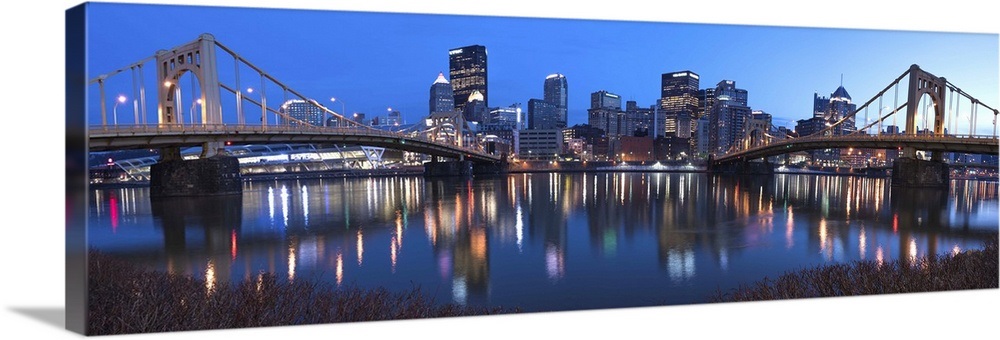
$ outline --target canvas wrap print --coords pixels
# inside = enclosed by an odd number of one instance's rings
[[[67,11],[67,94],[67,119],[68,170],[80,171],[66,183],[86,204],[68,206],[67,245],[67,328],[89,335],[119,334],[826,297],[997,288],[998,179],[998,35],[946,33],[188,6],[85,3]],[[941,48],[912,49],[917,43]]]

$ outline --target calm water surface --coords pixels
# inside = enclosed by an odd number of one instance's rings
[[[272,272],[284,280],[319,280],[337,287],[386,287],[397,291],[418,287],[437,301],[470,305],[515,306],[531,311],[700,303],[718,289],[725,290],[789,271],[851,260],[908,261],[929,254],[945,254],[980,248],[985,240],[998,237],[998,182],[954,181],[949,190],[893,190],[886,179],[805,175],[780,175],[758,179],[718,177],[701,174],[629,173],[549,174],[519,174],[487,179],[426,179],[419,177],[247,182],[243,196],[150,200],[147,188],[92,190],[88,238],[92,247],[154,269],[206,278],[210,283],[254,279],[262,272]]]

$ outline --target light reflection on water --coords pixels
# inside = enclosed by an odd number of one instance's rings
[[[208,293],[220,282],[260,278],[260,273],[269,272],[284,280],[320,280],[339,286],[384,287],[403,291],[418,286],[437,301],[479,305],[519,306],[527,310],[559,310],[705,302],[710,293],[824,263],[869,259],[882,263],[898,259],[912,263],[917,257],[979,248],[984,240],[997,236],[997,182],[955,181],[948,191],[892,189],[883,178],[786,175],[754,179],[671,173],[599,173],[595,174],[517,174],[491,179],[424,179],[419,177],[257,182],[248,183],[242,196],[149,200],[147,188],[93,190],[89,235],[93,247],[157,269],[206,279]]]

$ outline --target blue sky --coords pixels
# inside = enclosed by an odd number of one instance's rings
[[[542,98],[542,84],[546,74],[563,73],[569,85],[569,124],[585,123],[590,93],[605,89],[649,107],[659,96],[660,74],[688,69],[701,75],[701,88],[713,87],[719,80],[735,80],[738,87],[748,89],[750,107],[774,114],[775,124],[793,127],[795,120],[809,117],[814,92],[828,97],[842,82],[857,103],[866,101],[914,63],[950,81],[993,107],[998,107],[998,39],[996,34],[976,34],[665,23],[412,14],[113,4],[91,4],[88,65],[92,76],[114,70],[207,33],[297,91],[340,111],[341,103],[329,104],[330,96],[341,99],[347,112],[364,112],[371,116],[384,114],[387,106],[401,111],[410,123],[426,114],[429,87],[439,72],[448,72],[448,49],[475,44],[486,45],[489,56],[489,100],[491,107],[519,103],[526,109],[529,98]],[[119,85],[109,84],[108,96],[132,93],[126,75]],[[982,132],[992,128],[990,118],[981,118],[978,124]],[[273,104],[283,99],[276,90],[269,90],[269,99]],[[243,72],[245,87],[260,83]],[[98,121],[92,111],[90,123]]]

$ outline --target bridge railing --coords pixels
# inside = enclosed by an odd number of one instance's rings
[[[187,125],[174,124],[154,125],[120,125],[98,125],[89,127],[89,136],[94,137],[113,137],[147,135],[185,135],[268,134],[272,133],[287,134],[307,134],[346,135],[393,138],[407,140],[414,140],[488,158],[496,158],[497,156],[489,154],[477,148],[442,143],[420,134],[415,135],[383,130],[360,127],[328,127],[301,125],[274,125],[270,126],[256,125],[224,124],[209,124]]]

